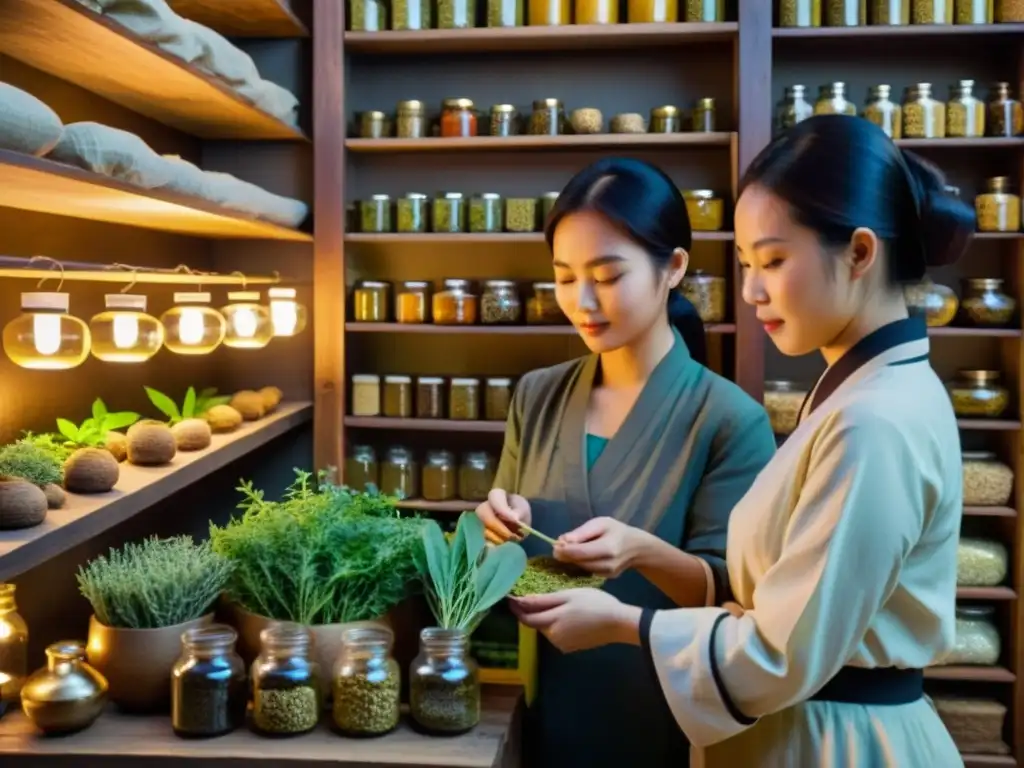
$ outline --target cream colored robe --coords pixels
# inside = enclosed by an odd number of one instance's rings
[[[802,421],[735,508],[729,522],[727,562],[733,593],[746,612],[737,619],[717,607],[657,611],[642,639],[677,722],[694,746],[694,764],[717,768],[950,768],[964,765],[949,735],[925,699],[902,705],[867,705],[807,700],[844,666],[922,668],[935,662],[953,646],[956,584],[956,554],[962,511],[962,473],[958,430],[947,393],[928,362],[928,342],[923,322],[915,318],[887,325],[860,343],[825,373],[805,406]]]

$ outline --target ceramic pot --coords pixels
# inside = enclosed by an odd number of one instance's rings
[[[89,663],[109,681],[109,697],[122,711],[143,713],[168,711],[170,704],[170,683],[172,670],[181,652],[181,636],[186,630],[209,625],[213,619],[212,613],[197,619],[172,626],[152,629],[128,629],[107,627],[91,615],[87,652]]]
[[[47,665],[30,676],[23,686],[21,694],[22,710],[39,730],[48,735],[69,733],[81,730],[91,725],[101,713],[107,700],[108,686],[107,680],[86,662],[86,649],[83,643],[76,641],[63,641],[51,645],[46,649]]]

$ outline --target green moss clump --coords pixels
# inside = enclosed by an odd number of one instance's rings
[[[61,484],[63,479],[62,466],[54,454],[40,447],[24,441],[0,447],[0,475],[20,478],[40,487],[49,484]]]
[[[568,589],[590,587],[599,588],[605,583],[605,578],[591,573],[573,564],[559,561],[550,556],[539,556],[530,559],[524,572],[511,590],[512,596],[521,597],[531,595],[551,593]]]
[[[62,435],[51,433],[45,433],[35,434],[31,432],[25,432],[19,443],[32,445],[43,450],[52,455],[59,465],[63,465],[64,461],[72,455],[76,449],[74,445],[69,443]]]

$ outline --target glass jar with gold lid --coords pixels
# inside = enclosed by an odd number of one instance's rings
[[[856,116],[857,112],[855,104],[847,99],[846,83],[839,81],[820,86],[818,98],[814,106],[814,114],[841,114]]]
[[[984,232],[1015,232],[1021,229],[1021,197],[1012,192],[1009,177],[1000,176],[987,179],[985,191],[975,197],[975,204],[978,230]]]
[[[904,286],[904,295],[906,303],[912,313],[924,315],[928,327],[944,327],[953,321],[959,308],[959,300],[953,289],[945,285],[934,283],[931,279],[926,277],[922,281]]]
[[[429,124],[425,102],[418,100],[405,100],[397,102],[396,115],[396,137],[401,138],[426,138],[429,131]]]
[[[991,370],[961,370],[956,380],[946,384],[951,398],[955,414],[962,418],[998,418],[1006,412],[1010,401],[1008,389],[1000,383],[1000,372]]]
[[[946,106],[946,136],[960,138],[970,138],[981,137],[985,135],[985,128],[986,108],[984,103],[974,95],[974,80],[961,80],[950,87],[950,98]]]
[[[918,83],[907,88],[902,107],[903,137],[908,138],[945,138],[946,121],[945,104],[932,96],[931,83]]]
[[[462,98],[448,98],[443,101],[440,122],[440,136],[444,138],[461,138],[477,136],[478,131],[478,121],[473,100]]]
[[[707,133],[716,131],[716,109],[715,100],[709,97],[705,97],[697,100],[692,113],[691,128],[693,132],[703,132]]]
[[[666,105],[658,107],[652,108],[650,113],[649,130],[650,133],[675,133],[681,130],[681,122],[682,116],[681,112],[677,107],[670,105]]]
[[[546,98],[533,101],[528,133],[532,135],[558,135],[565,132],[565,117],[564,108],[561,101],[556,98]]]
[[[891,100],[891,86],[887,84],[878,84],[870,88],[868,99],[863,112],[863,117],[878,126],[892,139],[901,139],[902,131],[901,109],[899,105]]]
[[[1003,290],[1004,281],[999,278],[969,278],[964,281],[964,289],[961,301],[961,309],[966,319],[973,325],[980,327],[1004,327],[1012,321],[1016,308],[1016,300]]]

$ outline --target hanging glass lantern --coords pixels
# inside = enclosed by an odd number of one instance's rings
[[[292,288],[275,287],[268,289],[268,296],[270,300],[270,312],[274,336],[285,337],[297,335],[304,330],[307,320],[307,312],[306,307],[296,301],[296,289]]]
[[[105,311],[94,316],[89,323],[92,336],[91,354],[101,361],[119,363],[140,363],[152,358],[164,343],[164,328],[158,319],[146,313],[147,296],[122,293],[105,295]]]
[[[6,325],[3,331],[3,347],[9,358],[20,367],[38,370],[62,370],[76,367],[82,363],[89,354],[91,335],[87,324],[80,319],[69,314],[69,294],[57,292],[27,292],[21,294],[21,314]]]
[[[211,294],[207,292],[176,292],[174,296],[175,306],[163,313],[159,319],[165,330],[164,347],[177,354],[198,355],[208,354],[215,350],[223,341],[226,333],[226,321],[222,314],[210,306]]]
[[[256,349],[266,346],[273,337],[274,331],[270,313],[266,307],[259,304],[260,294],[256,291],[237,291],[228,293],[229,304],[220,310],[227,323],[224,345],[235,348]]]

